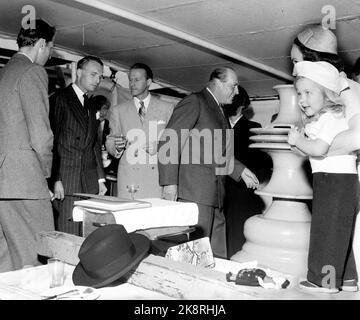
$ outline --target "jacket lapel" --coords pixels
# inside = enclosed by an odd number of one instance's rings
[[[68,96],[69,100],[70,110],[73,114],[75,118],[79,123],[85,132],[89,131],[88,130],[88,122],[89,120],[85,110],[78,98],[76,94],[71,85],[69,86],[68,87]]]
[[[206,101],[206,104],[213,110],[214,114],[216,114],[218,119],[221,121],[223,128],[223,129],[227,129],[230,128],[230,127],[227,120],[221,110],[220,111],[221,106],[218,105],[214,98],[206,88],[200,93],[202,93]]]

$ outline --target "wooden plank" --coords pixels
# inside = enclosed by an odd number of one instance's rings
[[[39,232],[37,235],[37,239],[36,243],[37,249],[38,254],[42,255],[46,257],[55,257],[60,259],[72,265],[77,265],[79,261],[78,254],[81,245],[85,238],[73,235],[66,233],[55,231],[49,232]]]
[[[226,281],[224,273],[213,270],[182,263],[171,261],[159,256],[149,255],[136,267],[128,273],[126,278],[119,279],[119,281],[125,282],[172,297],[179,299],[255,299],[256,297],[251,290],[247,290]],[[39,254],[51,257],[57,257],[72,265],[78,264],[78,252],[82,243],[84,238],[60,232],[41,232],[38,237],[38,242],[37,249]]]
[[[164,294],[177,299],[191,299],[196,300],[200,299],[209,300],[234,299],[254,299],[256,298],[250,291],[242,290],[234,284],[226,281],[225,274],[221,272],[192,265],[169,260],[159,256],[150,255],[141,262],[137,268],[129,273],[127,279],[120,279],[134,285]]]

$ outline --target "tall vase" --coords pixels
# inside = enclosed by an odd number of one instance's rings
[[[250,138],[257,142],[250,145],[251,148],[259,148],[271,156],[273,163],[273,172],[268,184],[255,192],[262,196],[271,196],[273,201],[263,214],[255,215],[247,220],[244,227],[244,233],[246,241],[241,250],[231,257],[231,260],[241,262],[257,260],[259,264],[286,273],[299,276],[305,276],[307,269],[307,259],[309,240],[311,215],[305,201],[312,198],[312,189],[304,169],[306,162],[306,158],[292,151],[287,141],[287,134],[290,126],[301,126],[301,115],[298,107],[296,94],[293,85],[278,85],[273,88],[278,91],[280,99],[278,117],[269,127],[252,129],[258,135]]]
[[[278,115],[276,119],[272,124],[275,126],[288,125],[290,124],[298,126],[302,126],[301,119],[301,112],[297,102],[297,95],[293,85],[289,84],[285,84],[281,85],[277,85],[272,88],[277,91],[279,95],[279,111]]]

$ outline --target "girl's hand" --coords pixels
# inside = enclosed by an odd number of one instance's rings
[[[296,143],[297,141],[302,135],[297,127],[295,127],[289,131],[288,136],[288,143],[292,146],[296,146]]]

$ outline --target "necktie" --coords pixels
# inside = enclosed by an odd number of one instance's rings
[[[89,114],[89,103],[88,105],[89,101],[89,98],[87,94],[85,94],[83,95],[84,99],[84,102],[83,106],[85,110],[87,115]]]
[[[140,107],[138,112],[141,122],[143,123],[145,116],[145,106],[143,101],[140,101]]]

